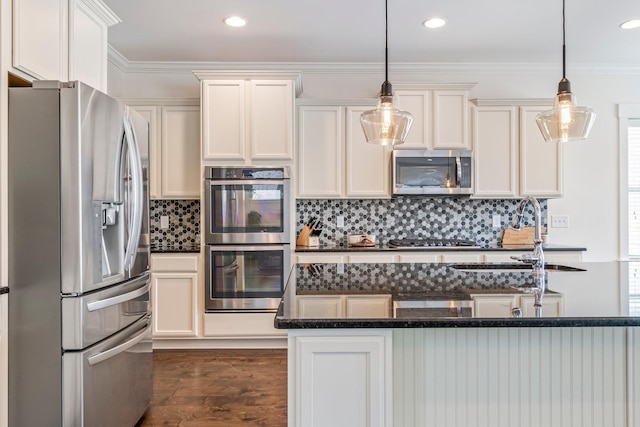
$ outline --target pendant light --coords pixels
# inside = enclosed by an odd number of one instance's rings
[[[562,19],[562,32],[563,42],[562,49],[563,75],[561,80],[558,85],[558,92],[555,99],[553,109],[541,113],[537,115],[536,120],[539,128],[547,142],[565,142],[586,139],[592,126],[596,116],[595,111],[588,107],[582,107],[576,106],[576,100],[571,91],[570,83],[566,76],[566,55],[565,32],[565,0],[563,0]]]
[[[387,45],[388,31],[388,13],[387,0],[385,0],[385,80],[382,85],[380,95],[376,109],[363,112],[360,118],[361,123],[367,142],[382,145],[398,145],[404,143],[413,120],[413,116],[408,112],[397,109],[397,99],[393,95],[392,85],[388,80],[388,49]]]

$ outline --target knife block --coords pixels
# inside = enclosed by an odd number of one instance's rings
[[[319,247],[319,236],[311,236],[311,231],[312,231],[310,227],[304,224],[303,228],[297,238],[296,243],[297,246],[315,247]]]

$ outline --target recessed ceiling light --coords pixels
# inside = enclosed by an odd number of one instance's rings
[[[633,19],[623,22],[624,23],[620,24],[620,28],[625,29],[632,29],[639,28],[640,26],[640,19]]]
[[[222,21],[227,25],[233,27],[242,27],[246,25],[246,20],[241,17],[237,16],[233,16],[226,18]]]
[[[435,18],[430,18],[424,21],[423,24],[426,27],[432,29],[443,27],[446,23],[447,21],[443,18],[437,17],[433,17]]]

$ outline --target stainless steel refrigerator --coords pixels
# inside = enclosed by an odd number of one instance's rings
[[[9,426],[120,427],[134,426],[148,407],[152,390],[152,363],[149,260],[148,195],[148,123],[135,112],[114,99],[79,82],[34,82],[33,88],[9,88],[8,201],[9,241]]]

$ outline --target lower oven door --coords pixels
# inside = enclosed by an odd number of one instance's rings
[[[111,427],[134,426],[143,415],[150,403],[152,391],[152,358],[151,315],[149,314],[123,330],[105,340],[82,351],[63,352],[63,425],[67,427]]]
[[[206,245],[205,272],[206,293],[205,311],[276,311],[282,295],[290,270],[290,244],[282,245],[264,245],[246,246]]]

